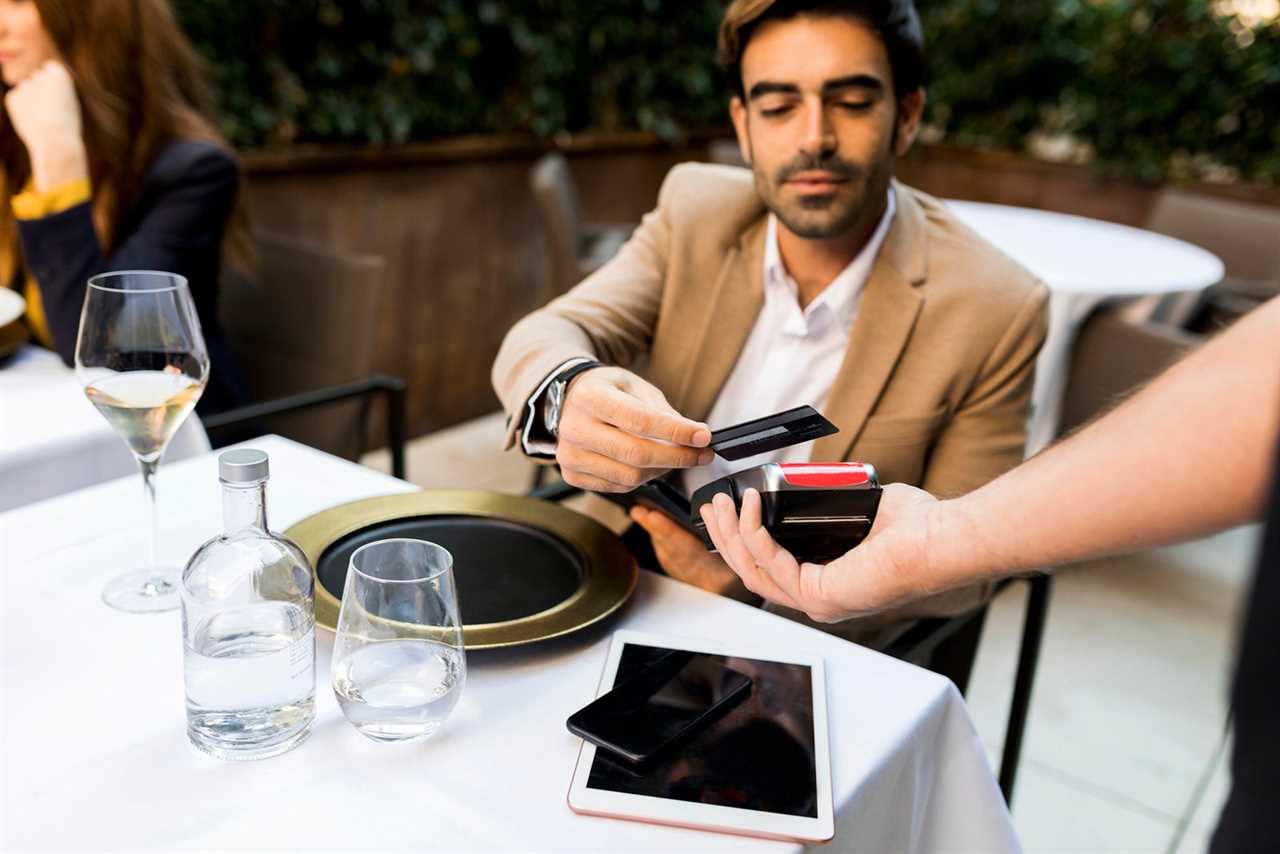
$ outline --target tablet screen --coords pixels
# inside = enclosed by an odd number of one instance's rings
[[[587,788],[804,817],[817,818],[818,805],[811,670],[809,666],[739,657],[696,653],[700,656],[750,676],[753,684],[751,694],[728,713],[650,769],[637,771],[623,761],[611,759],[608,751],[596,750],[587,782]],[[614,685],[634,675],[671,650],[627,642],[623,648]]]

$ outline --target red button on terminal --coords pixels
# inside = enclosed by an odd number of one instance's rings
[[[846,463],[780,463],[784,480],[790,485],[795,486],[823,488],[858,486],[868,483],[871,477],[863,464],[854,462]]]

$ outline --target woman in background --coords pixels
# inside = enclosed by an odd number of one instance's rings
[[[33,338],[72,364],[86,283],[94,275],[112,270],[153,269],[186,276],[209,349],[212,376],[197,410],[207,414],[243,402],[242,384],[221,333],[216,311],[218,281],[224,246],[247,263],[250,253],[236,157],[216,129],[197,58],[165,0],[0,0],[0,72],[4,86],[4,118],[0,128],[0,285],[19,289],[27,299],[26,322]]]

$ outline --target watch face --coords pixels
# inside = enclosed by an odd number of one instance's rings
[[[548,407],[545,420],[546,429],[552,436],[558,438],[558,424],[561,412],[566,384],[560,380],[552,382],[548,390]]]

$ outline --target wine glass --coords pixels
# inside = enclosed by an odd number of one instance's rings
[[[207,382],[210,368],[206,347],[186,279],[178,274],[150,271],[120,271],[90,278],[81,315],[75,358],[77,374],[90,401],[127,444],[139,463],[150,516],[150,558],[148,564],[110,580],[101,596],[109,606],[129,612],[153,612],[178,608],[177,566],[161,566],[157,557],[158,526],[154,478],[160,459],[170,439],[194,407]]]
[[[365,736],[379,743],[425,739],[436,733],[457,703],[466,679],[466,667],[462,628],[450,553],[439,545],[422,540],[399,538],[367,543],[352,553],[346,578],[331,664],[331,684],[344,716]]]

